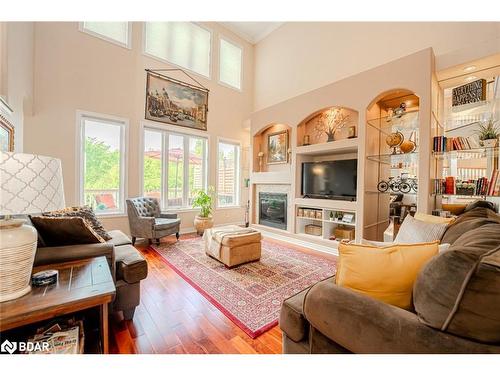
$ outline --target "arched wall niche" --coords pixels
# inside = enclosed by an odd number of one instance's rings
[[[390,177],[396,178],[403,173],[407,173],[418,178],[418,169],[419,161],[417,152],[405,154],[389,156],[397,150],[388,146],[386,142],[387,136],[397,131],[402,133],[405,139],[414,139],[418,143],[420,120],[419,112],[420,106],[420,98],[414,91],[404,88],[395,88],[384,91],[375,97],[368,105],[366,109],[366,122],[364,142],[365,142],[366,162],[364,173],[365,188],[364,207],[364,226],[363,235],[364,239],[380,241],[385,240],[384,233],[389,226],[391,214],[390,205],[391,196],[390,191],[380,192],[377,186],[380,181],[388,181]],[[409,205],[417,203],[417,193],[413,191],[409,194],[404,194],[403,204]],[[398,109],[403,102],[406,106],[405,114],[399,118],[391,115],[391,111]],[[398,227],[396,222],[396,233]]]
[[[328,135],[323,131],[319,131],[318,127],[319,123],[325,121],[324,117],[329,112],[337,111],[336,114],[342,116],[346,116],[347,120],[344,127],[336,131],[333,140],[337,140],[356,137],[358,134],[359,115],[357,110],[344,106],[335,105],[320,109],[310,114],[301,121],[297,126],[297,146],[302,146],[307,144],[305,136],[308,136],[309,140],[309,144],[326,143],[328,140]],[[354,126],[354,129],[350,133],[349,128]]]
[[[284,167],[288,167],[291,162],[291,156],[290,149],[291,151],[292,128],[288,125],[276,122],[268,124],[255,133],[253,137],[253,144],[252,148],[253,152],[253,172],[261,172],[278,171],[283,170]],[[275,160],[271,160],[269,153],[269,148],[268,146],[270,137],[282,141],[286,140],[286,157],[284,161]]]

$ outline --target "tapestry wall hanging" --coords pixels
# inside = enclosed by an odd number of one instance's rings
[[[207,130],[208,95],[209,90],[201,86],[197,86],[160,74],[155,71],[147,70],[145,118],[149,120],[201,130]],[[168,70],[180,70],[190,78],[199,83],[181,69],[165,69]]]

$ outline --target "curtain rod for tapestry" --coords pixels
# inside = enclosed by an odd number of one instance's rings
[[[169,79],[185,85],[191,86],[195,88],[201,89],[206,91],[209,92],[210,90],[185,71],[183,69],[177,68],[171,68],[169,69],[144,69],[148,72],[150,72]],[[187,83],[181,81],[170,77],[165,76],[164,74],[163,74],[157,72],[163,72],[166,71],[179,71],[183,73],[188,77],[199,85],[199,86],[194,85]]]

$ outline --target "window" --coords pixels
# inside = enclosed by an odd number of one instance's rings
[[[219,141],[218,146],[218,172],[217,201],[219,207],[239,205],[239,183],[240,151],[240,145],[237,143],[225,141]]]
[[[80,30],[89,34],[103,39],[131,49],[131,25],[127,22],[80,22]]]
[[[145,22],[144,51],[147,54],[167,61],[174,64],[192,71],[206,77],[210,77],[211,32],[193,23],[187,22]]]
[[[143,191],[145,196],[155,197],[159,199],[163,209],[174,208],[190,208],[195,194],[197,190],[207,190],[207,138],[149,128],[144,128],[143,180]]]
[[[219,54],[220,52],[219,66],[219,78],[220,82],[240,90],[241,88],[242,59],[242,48],[222,38],[220,39]]]
[[[102,115],[79,113],[78,118],[80,130],[80,158],[79,189],[80,203],[91,206],[98,214],[124,213],[125,181],[126,130],[127,121]]]

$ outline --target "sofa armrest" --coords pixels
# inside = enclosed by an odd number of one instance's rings
[[[111,243],[97,243],[93,244],[85,244],[51,247],[39,247],[36,252],[34,266],[65,262],[100,256],[106,256],[109,265],[112,271],[112,275],[114,275],[115,264],[114,245]]]
[[[175,213],[160,213],[160,218],[175,219],[179,218],[177,217],[179,216]]]
[[[311,288],[304,298],[304,315],[311,325],[331,340],[354,353],[500,353],[500,346],[494,346],[480,343],[448,334],[427,326],[419,321],[417,316],[413,313],[360,294],[346,288],[335,285],[330,279],[318,283]]]

